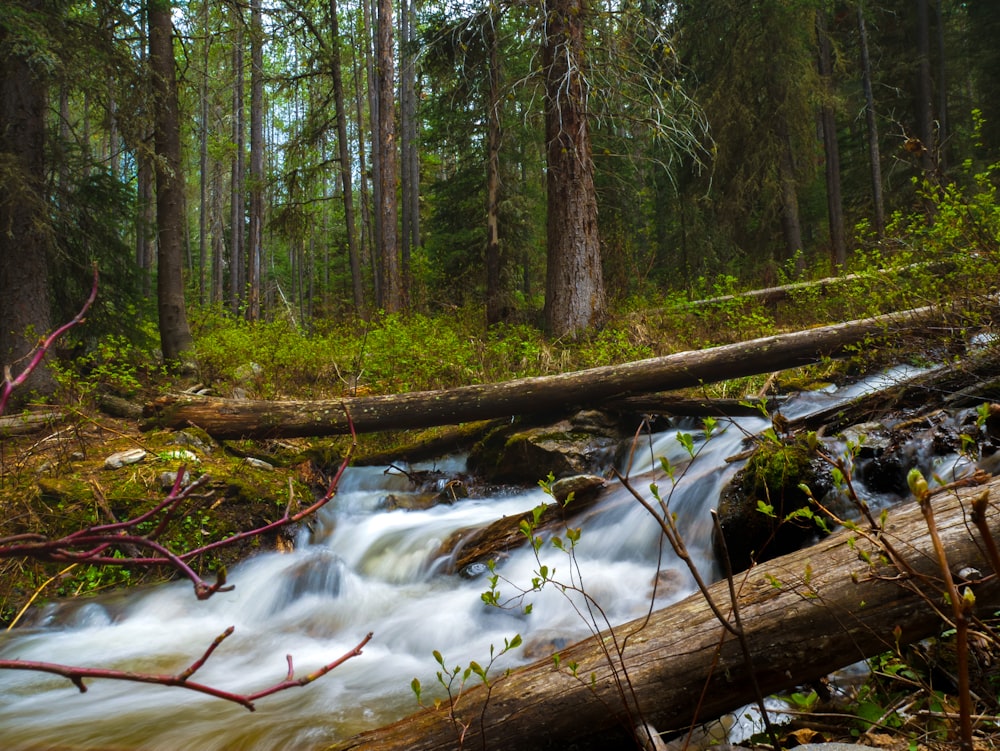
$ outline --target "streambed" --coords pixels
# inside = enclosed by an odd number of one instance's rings
[[[484,664],[517,633],[524,643],[492,666],[493,671],[540,658],[560,646],[590,636],[592,626],[556,587],[547,587],[506,610],[485,606],[481,596],[488,581],[441,574],[444,562],[434,557],[442,542],[460,530],[474,529],[551,500],[538,488],[472,498],[423,510],[382,510],[386,495],[411,492],[405,476],[387,467],[349,468],[335,498],[289,553],[262,553],[228,572],[235,589],[199,603],[187,583],[169,584],[110,598],[47,606],[31,628],[20,628],[0,638],[0,657],[173,674],[185,668],[230,624],[236,631],[197,674],[199,681],[238,693],[250,693],[282,680],[287,670],[286,653],[292,656],[297,673],[304,674],[348,651],[370,631],[375,635],[362,654],[315,683],[259,700],[256,711],[180,689],[93,679],[83,695],[63,677],[11,670],[0,675],[0,731],[5,749],[155,750],[310,749],[392,721],[417,709],[410,680],[419,678],[426,701],[433,700],[438,666],[431,654],[438,649],[448,665]],[[660,608],[695,591],[688,571],[662,546],[658,526],[623,488],[612,486],[586,521],[576,552],[577,573],[563,553],[544,545],[539,555],[557,579],[575,578],[615,624],[637,617],[651,606]],[[709,510],[740,463],[726,460],[742,451],[744,439],[770,425],[762,416],[721,421],[714,437],[703,443],[697,421],[682,420],[644,444],[628,471],[643,490],[652,481],[669,490],[671,506],[692,555],[706,578],[715,579]],[[792,397],[782,408],[790,419],[822,409],[907,374],[895,370],[869,382]],[[502,565],[501,600],[516,595],[515,585],[527,588],[540,566],[529,546],[511,553]],[[917,457],[928,474],[967,467],[960,458],[926,454]],[[463,456],[407,468],[458,474],[464,470]],[[684,469],[675,487],[658,468],[661,455]],[[676,433],[687,432],[696,440],[697,458],[691,463]],[[889,501],[873,493],[870,500],[876,507]]]

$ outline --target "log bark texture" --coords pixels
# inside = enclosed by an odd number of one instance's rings
[[[545,377],[526,378],[495,384],[472,385],[445,390],[331,400],[271,402],[209,398],[182,395],[162,397],[146,405],[146,428],[198,426],[218,439],[299,437],[350,433],[350,421],[357,432],[421,428],[532,413],[564,411],[577,407],[592,407],[612,398],[687,387],[811,364],[826,358],[842,356],[849,348],[867,340],[921,330],[943,335],[948,314],[934,307],[914,310],[762,338],[703,350],[685,352],[634,362]]]
[[[449,718],[447,704],[419,712],[396,723],[334,744],[327,751],[434,751],[457,748],[522,751],[558,748],[583,750],[628,747],[630,731],[641,719],[663,733],[734,710],[754,700],[749,671],[737,640],[723,628],[699,593],[681,602],[615,629],[614,641],[607,632],[561,651],[559,667],[549,658],[493,678],[490,695],[479,685],[462,696],[455,715],[466,727],[461,745],[457,739],[462,729]],[[890,513],[881,536],[900,554],[901,566],[883,559],[883,550],[859,532],[841,531],[810,548],[755,566],[737,579],[739,607],[759,686],[766,695],[820,678],[836,669],[912,641],[935,635],[949,627],[933,608],[942,606],[939,567],[925,521],[916,502]],[[971,498],[983,492],[991,494],[986,519],[994,537],[1000,530],[1000,483],[933,499],[937,527],[953,572],[968,564],[986,573],[992,570],[970,520]],[[1000,604],[1000,584],[992,573],[975,586],[977,614],[991,615]],[[726,581],[710,586],[711,597],[728,615],[730,608]],[[624,643],[623,658],[606,651]],[[575,675],[566,667],[576,662]]]
[[[51,427],[65,419],[65,415],[57,410],[38,413],[26,413],[0,417],[0,438],[6,438],[16,435],[30,434]]]

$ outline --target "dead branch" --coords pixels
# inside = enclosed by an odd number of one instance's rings
[[[373,633],[368,633],[359,644],[335,660],[300,678],[295,678],[291,654],[286,656],[288,672],[285,678],[264,689],[246,694],[239,694],[189,680],[205,663],[224,640],[234,633],[234,627],[229,627],[212,642],[200,657],[184,670],[176,674],[163,674],[145,673],[103,668],[86,668],[36,661],[0,660],[0,669],[45,672],[65,677],[73,683],[81,693],[88,691],[84,679],[110,679],[184,688],[242,705],[250,711],[255,711],[254,702],[259,699],[289,689],[306,685],[316,680],[350,659],[360,655],[364,646],[371,640]]]

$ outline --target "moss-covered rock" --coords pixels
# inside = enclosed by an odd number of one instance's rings
[[[591,412],[582,412],[573,417],[550,425],[529,427],[513,425],[496,428],[474,446],[469,456],[468,465],[470,472],[488,482],[496,483],[533,485],[551,475],[557,479],[574,475],[600,473],[610,464],[622,438],[615,423]]]
[[[713,541],[717,557],[721,560],[727,551],[733,571],[745,570],[753,563],[776,557],[797,549],[816,536],[819,527],[809,518],[787,518],[795,512],[810,507],[809,496],[800,488],[801,484],[809,487],[815,497],[821,497],[833,486],[826,463],[816,457],[804,438],[785,443],[772,438],[761,441],[744,466],[722,491],[718,509],[722,537],[716,534]]]

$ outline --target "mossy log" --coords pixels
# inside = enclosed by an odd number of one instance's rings
[[[772,336],[729,345],[545,377],[524,378],[496,384],[471,385],[444,390],[314,401],[246,401],[178,395],[166,395],[146,405],[144,428],[198,426],[218,439],[295,437],[347,434],[352,426],[358,433],[419,428],[528,414],[564,412],[581,407],[593,408],[613,398],[697,386],[702,384],[812,364],[831,357],[839,357],[862,342],[887,336],[897,338],[906,331],[941,335],[948,315],[938,308],[931,307]]]
[[[461,747],[524,751],[558,748],[585,750],[628,747],[631,729],[641,720],[664,732],[722,715],[754,700],[750,670],[735,637],[723,628],[699,593],[674,605],[616,629],[614,641],[607,632],[560,651],[558,664],[550,658],[493,678],[489,693],[480,685],[463,694],[452,720],[447,704],[419,712],[394,724],[335,743],[327,751],[437,751]],[[858,531],[842,531],[809,548],[756,566],[737,579],[739,608],[757,682],[765,695],[819,679],[836,669],[905,644],[941,633],[950,626],[934,608],[943,602],[939,566],[925,520],[916,502],[890,512],[878,536],[898,552],[902,563],[891,563],[877,544]],[[953,572],[969,565],[983,572],[993,571],[970,519],[972,498],[985,492],[991,498],[984,517],[994,537],[1000,530],[1000,481],[990,485],[932,499],[939,534]],[[992,615],[1000,605],[1000,583],[992,573],[973,586],[976,614]],[[731,610],[725,581],[711,586],[710,595],[727,615]],[[626,644],[622,659],[613,652],[614,645]]]

